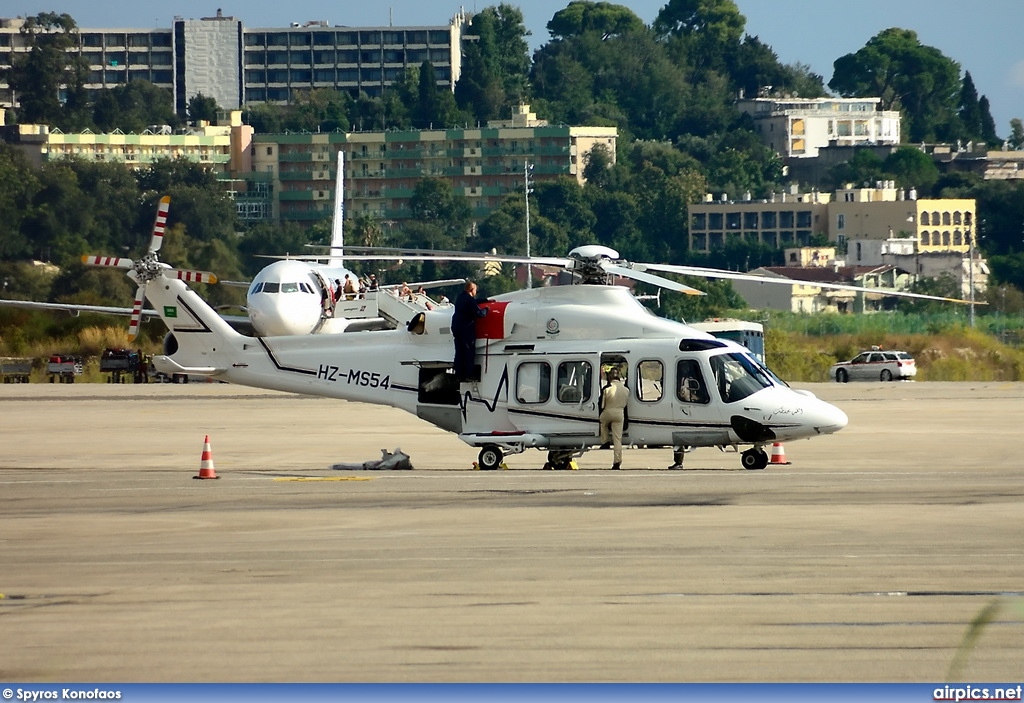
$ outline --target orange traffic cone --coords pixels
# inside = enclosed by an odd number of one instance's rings
[[[201,466],[198,474],[192,478],[196,479],[218,479],[215,469],[208,435],[205,435],[203,450],[201,457]]]
[[[772,447],[770,459],[770,464],[780,465],[788,465],[792,462],[787,461],[785,456],[784,445],[780,442],[775,442]]]

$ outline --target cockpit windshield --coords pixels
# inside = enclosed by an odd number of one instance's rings
[[[774,384],[766,370],[755,363],[749,355],[741,353],[727,353],[712,356],[709,361],[720,396],[725,403],[732,403],[743,399],[765,388],[771,388]]]

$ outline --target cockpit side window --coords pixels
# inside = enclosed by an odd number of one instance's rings
[[[261,282],[256,282],[251,288],[248,295],[252,295],[261,291],[263,283]]]
[[[695,359],[680,359],[677,363],[677,397],[681,402],[706,404],[710,402],[710,396],[700,368],[699,362]]]
[[[771,379],[745,354],[730,353],[712,356],[710,360],[712,371],[720,396],[725,403],[732,403],[743,399],[756,392],[773,385]]]

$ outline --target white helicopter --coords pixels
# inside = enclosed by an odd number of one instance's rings
[[[169,330],[153,366],[169,375],[205,376],[243,385],[398,407],[452,433],[479,450],[478,467],[495,470],[506,455],[534,448],[548,451],[547,466],[568,469],[573,458],[598,445],[598,403],[604,369],[617,368],[630,389],[624,444],[645,447],[751,447],[740,454],[743,467],[761,470],[769,461],[764,445],[837,432],[848,423],[844,412],[808,393],[791,389],[740,346],[652,314],[626,288],[605,283],[611,273],[698,295],[700,291],[631,267],[608,247],[586,246],[575,248],[568,259],[543,259],[569,268],[582,281],[576,285],[529,289],[495,296],[477,327],[477,382],[459,382],[453,374],[452,309],[434,307],[382,291],[361,300],[367,317],[376,317],[385,306],[405,323],[396,329],[352,329],[340,334],[242,335],[185,283],[205,279],[158,262],[159,240],[155,240],[146,256],[136,263],[89,257],[90,263],[122,266],[139,287],[135,312],[146,297]],[[167,217],[164,200],[158,221]]]

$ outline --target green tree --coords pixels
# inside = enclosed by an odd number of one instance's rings
[[[435,71],[432,64],[428,61],[424,61],[420,67],[416,102],[411,111],[412,122],[413,126],[422,129],[441,129],[454,126],[459,121],[459,114],[454,97],[449,89],[438,86]]]
[[[468,201],[464,195],[457,192],[448,181],[438,178],[425,178],[418,181],[410,201],[410,206],[415,222],[405,225],[406,245],[435,249],[460,250],[465,248],[466,234],[471,217],[471,209]]]
[[[725,74],[734,59],[744,33],[746,18],[741,14],[734,0],[670,0],[662,8],[654,21],[653,28],[658,37],[674,40],[687,64],[701,71],[713,70]]]
[[[1024,122],[1019,118],[1012,118],[1010,121],[1011,134],[1008,140],[1008,147],[1013,150],[1017,150],[1024,149]]]
[[[818,97],[825,94],[822,76],[812,73],[808,66],[797,64],[788,66],[780,63],[776,52],[757,37],[747,35],[737,47],[729,71],[733,88],[749,96],[757,96],[762,87],[772,86],[776,91],[793,94],[808,98]]]
[[[482,13],[475,16],[469,31],[478,40],[464,44],[462,72],[455,88],[455,97],[459,108],[473,115],[479,124],[499,117],[506,102],[506,95],[500,79],[493,66],[486,58],[486,53],[495,41],[495,34],[492,15]]]
[[[840,188],[849,183],[859,187],[865,184],[872,184],[881,179],[884,171],[883,162],[870,147],[855,149],[849,161],[837,164],[830,169],[828,180],[833,188]]]
[[[0,212],[5,213],[0,219],[0,260],[26,258],[31,252],[31,241],[22,227],[35,191],[39,188],[37,177],[20,150],[5,144],[0,144]]]
[[[256,133],[280,133],[284,132],[285,112],[285,107],[270,103],[256,103],[247,105],[243,111],[243,119],[245,123],[252,126]]]
[[[962,124],[964,139],[977,139],[981,137],[982,131],[982,119],[978,93],[969,70],[964,76],[960,94],[958,115]]]
[[[97,92],[93,101],[92,114],[92,121],[100,131],[110,132],[117,128],[123,131],[140,133],[151,125],[164,125],[177,126],[180,121],[174,112],[173,97],[169,91],[144,80],[133,80],[128,83]]]
[[[189,120],[196,124],[200,121],[206,121],[212,124],[216,124],[218,107],[215,99],[200,92],[189,98],[187,102],[187,113]]]
[[[27,18],[19,33],[27,40],[28,51],[12,53],[11,66],[0,73],[20,102],[18,121],[24,124],[44,124],[59,127],[67,131],[85,126],[87,121],[84,83],[89,69],[79,52],[70,51],[78,46],[78,28],[71,15],[45,12]]]
[[[610,170],[613,165],[613,155],[606,144],[596,144],[584,155],[584,178],[588,184],[599,187],[609,182],[610,176]]]
[[[931,193],[932,189],[939,177],[939,171],[931,157],[916,147],[906,145],[900,147],[887,157],[883,164],[883,170],[888,174],[893,176],[897,182],[897,186],[906,188],[915,187],[923,194]]]
[[[488,7],[475,14],[466,33],[476,39],[464,44],[463,68],[455,90],[456,101],[460,109],[473,115],[478,122],[507,117],[511,104],[525,100],[529,91],[528,78],[530,65],[529,50],[526,38],[530,34],[525,28],[521,9],[502,2],[499,6]]]
[[[987,96],[982,96],[979,100],[979,108],[981,115],[981,129],[980,138],[987,144],[991,146],[997,146],[1000,140],[996,132],[995,120],[992,116],[990,103]]]
[[[294,96],[288,110],[288,115],[284,122],[284,128],[297,131],[322,132],[345,131],[351,128],[348,117],[352,101],[348,95],[333,89],[313,89],[306,91],[300,91]]]
[[[827,86],[844,97],[881,97],[884,109],[901,110],[904,125],[903,130],[911,142],[952,140],[957,137],[959,130],[957,111],[960,93],[959,65],[933,47],[921,45],[914,31],[895,28],[890,28],[879,33],[857,52],[840,57],[834,63],[834,76]]]
[[[547,24],[547,28],[553,39],[563,39],[581,35],[587,32],[596,32],[606,39],[613,36],[620,36],[637,32],[646,28],[643,22],[629,7],[606,2],[592,2],[588,0],[574,0],[565,8],[557,12]]]

